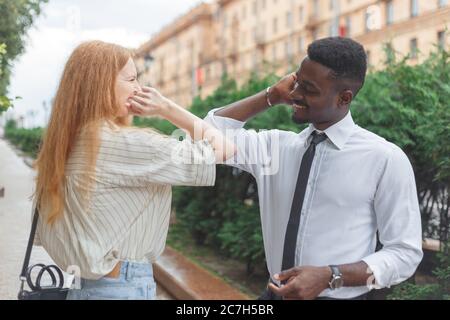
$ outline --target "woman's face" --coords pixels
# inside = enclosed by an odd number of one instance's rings
[[[137,74],[136,67],[133,60],[130,58],[127,63],[119,73],[117,78],[115,91],[118,101],[120,108],[119,114],[116,116],[121,117],[125,117],[129,115],[128,103],[128,99],[135,95],[138,92],[142,90],[137,80]]]

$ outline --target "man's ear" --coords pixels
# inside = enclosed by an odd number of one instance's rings
[[[339,96],[338,106],[341,107],[348,107],[351,103],[353,99],[353,94],[352,90],[348,89],[346,89],[342,91]]]

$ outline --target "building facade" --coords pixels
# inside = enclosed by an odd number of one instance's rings
[[[350,37],[363,44],[367,52],[369,64],[374,68],[381,67],[386,58],[385,49],[412,56],[411,63],[421,62],[437,46],[449,48],[450,0],[217,0],[212,3],[202,3],[166,27],[138,49],[136,57],[141,83],[154,85],[165,95],[181,105],[188,107],[195,96],[200,95],[204,97],[212,93],[220,83],[222,75],[226,73],[240,84],[247,80],[252,72],[273,72],[282,75],[295,70],[305,56],[308,44],[317,39],[330,36],[341,36]]]

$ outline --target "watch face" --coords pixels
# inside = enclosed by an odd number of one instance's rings
[[[333,286],[335,289],[340,288],[343,286],[343,281],[342,277],[338,276],[334,279],[333,284]]]

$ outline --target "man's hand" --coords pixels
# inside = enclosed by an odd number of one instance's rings
[[[292,102],[289,96],[290,92],[294,89],[297,78],[296,73],[292,73],[287,75],[280,80],[277,84],[272,87],[269,96],[269,98],[272,104],[286,104],[290,105]]]
[[[225,107],[215,113],[216,116],[231,118],[240,121],[245,122],[252,118],[258,114],[269,109],[269,106],[267,102],[266,90],[264,90],[252,96],[239,101]],[[287,104],[291,106],[292,102],[289,97],[289,93],[293,90],[297,79],[295,73],[288,75],[281,79],[278,83],[271,87],[269,94],[269,99],[272,105],[281,104]]]
[[[328,288],[332,273],[330,267],[321,267],[304,266],[300,267],[296,267],[282,272],[274,276],[275,280],[286,281],[287,279],[287,284],[277,287],[271,283],[268,286],[271,291],[287,300],[293,299],[298,300],[311,300],[317,298],[322,291]]]

